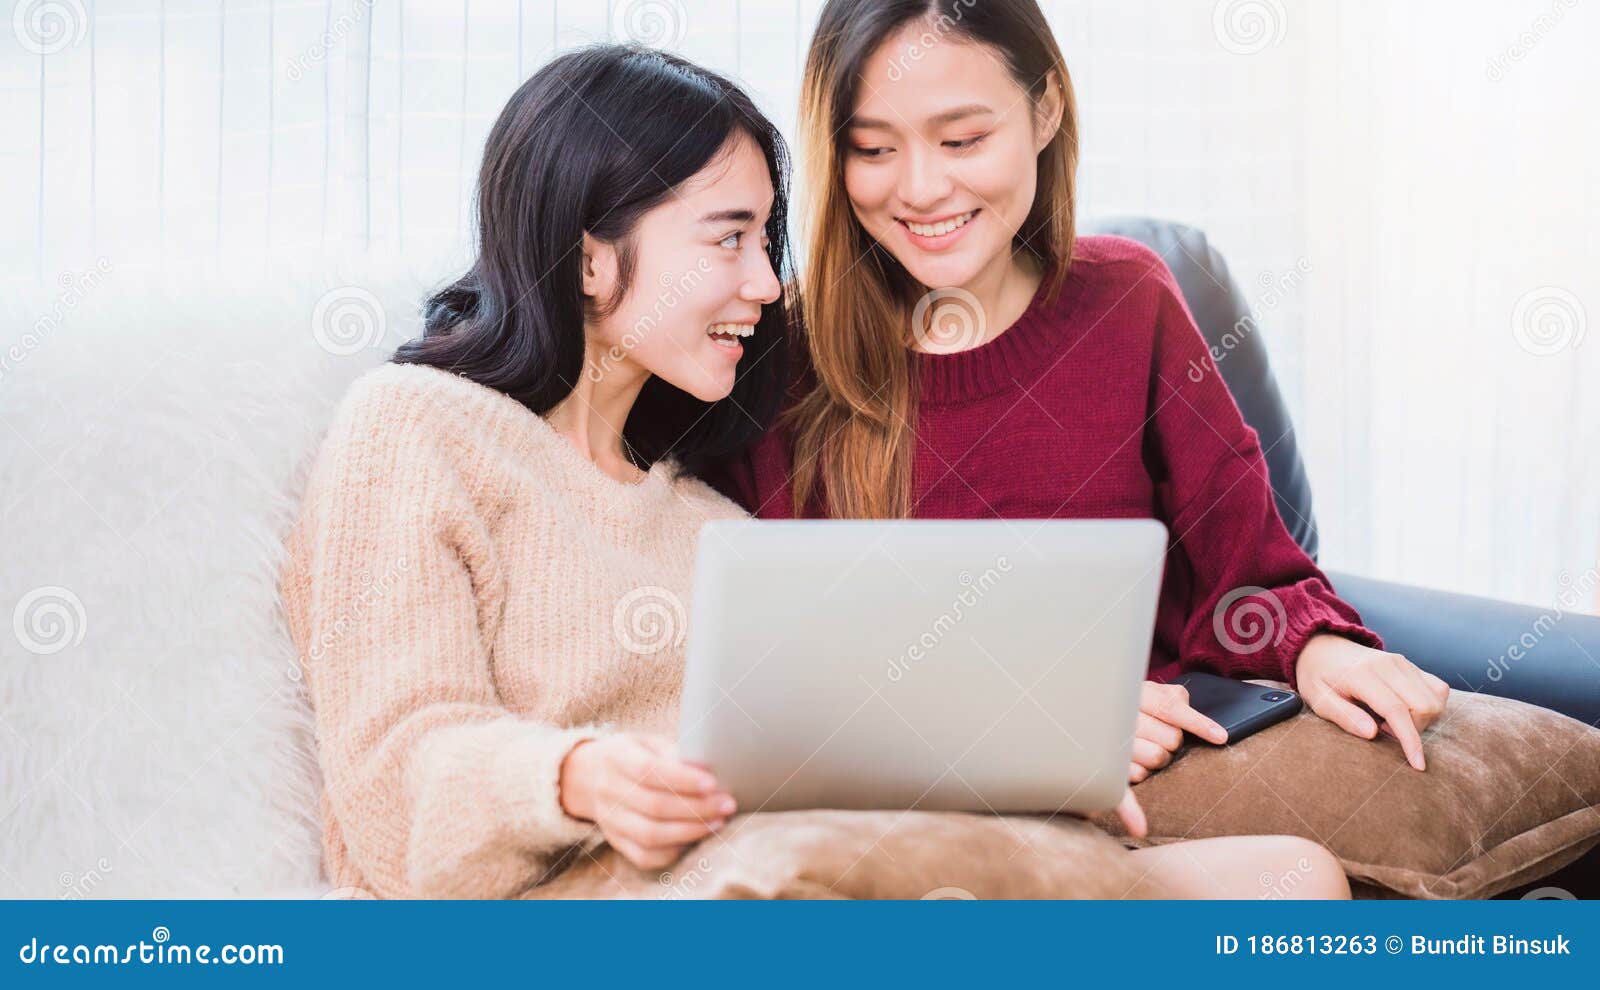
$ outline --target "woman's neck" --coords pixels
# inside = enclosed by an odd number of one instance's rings
[[[976,348],[999,336],[1022,316],[1037,292],[1043,276],[1042,266],[1027,252],[1013,250],[996,255],[972,280],[959,288],[973,297],[980,308],[984,329],[982,335],[961,335],[960,346],[951,349],[958,351]],[[931,318],[937,315],[937,306],[927,314]]]
[[[632,407],[649,376],[642,369],[622,368],[601,360],[595,355],[586,353],[584,370],[571,394],[546,413],[545,418],[577,451],[608,475],[623,483],[638,483],[643,473],[627,456],[622,431]]]

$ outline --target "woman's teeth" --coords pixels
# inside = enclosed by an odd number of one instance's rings
[[[908,221],[903,221],[912,233],[925,237],[936,237],[949,233],[966,225],[975,215],[979,211],[975,210],[936,224],[924,224]]]
[[[755,325],[728,323],[712,324],[706,331],[716,344],[726,347],[737,347],[740,338],[752,336],[755,331]]]

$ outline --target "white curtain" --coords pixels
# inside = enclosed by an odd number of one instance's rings
[[[1579,0],[1046,0],[1078,88],[1084,128],[1083,201],[1086,214],[1156,214],[1205,228],[1257,306],[1310,463],[1328,566],[1550,607],[1570,587],[1593,609],[1600,542],[1600,347],[1589,319],[1600,311],[1600,275],[1594,229],[1600,218],[1600,66],[1588,50],[1600,31],[1600,10]],[[77,284],[98,266],[174,278],[244,268],[270,278],[275,265],[369,251],[441,280],[470,259],[472,186],[484,136],[509,92],[553,53],[584,42],[629,38],[664,45],[739,79],[791,136],[800,65],[820,0],[19,0],[0,46],[0,165],[6,230],[0,276],[8,285]]]

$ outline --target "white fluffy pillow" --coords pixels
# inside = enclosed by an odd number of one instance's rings
[[[299,272],[160,289],[141,276],[103,268],[71,273],[32,298],[9,294],[0,328],[0,493],[6,537],[0,557],[0,897],[258,897],[322,889],[315,761],[309,718],[276,594],[281,541],[297,510],[307,463],[346,384],[419,331],[418,309],[429,283],[418,276],[308,267]]]

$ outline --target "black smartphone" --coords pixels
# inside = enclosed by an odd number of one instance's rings
[[[1228,733],[1228,744],[1234,743],[1298,713],[1302,707],[1302,699],[1290,690],[1249,683],[1204,672],[1191,672],[1179,676],[1171,682],[1187,687],[1191,706],[1220,724]],[[1186,732],[1185,743],[1203,740]]]

